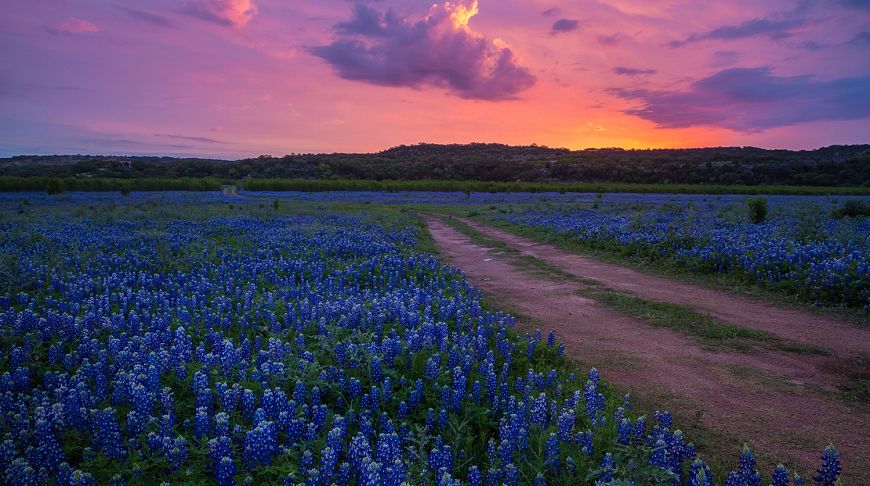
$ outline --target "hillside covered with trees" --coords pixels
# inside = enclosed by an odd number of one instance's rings
[[[211,178],[229,180],[282,178],[287,179],[433,180],[462,180],[512,182],[597,182],[746,185],[865,186],[870,186],[870,145],[832,146],[809,151],[771,150],[749,147],[728,147],[693,149],[626,150],[617,148],[589,149],[576,151],[538,146],[515,146],[476,143],[467,145],[422,144],[396,147],[373,154],[292,154],[281,157],[263,156],[233,161],[208,159],[159,157],[70,155],[64,156],[22,156],[0,159],[0,175],[30,177],[166,178]]]

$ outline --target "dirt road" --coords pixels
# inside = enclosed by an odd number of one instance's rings
[[[566,351],[585,365],[598,367],[606,379],[643,400],[672,410],[678,423],[696,422],[716,437],[709,449],[732,450],[735,460],[743,441],[747,441],[759,455],[768,475],[772,470],[771,457],[797,465],[801,471],[810,472],[820,463],[821,450],[832,441],[842,454],[848,484],[867,484],[870,480],[870,410],[814,390],[812,385],[827,386],[840,379],[824,365],[835,357],[811,356],[775,351],[749,353],[703,350],[692,338],[619,313],[577,293],[585,287],[578,281],[558,281],[523,270],[508,255],[474,243],[471,239],[436,218],[426,217],[427,227],[444,260],[462,270],[483,291],[523,317],[520,325],[532,330],[539,326],[545,333],[552,328],[566,345]],[[668,295],[687,303],[685,283],[677,290],[667,290],[668,282],[643,280],[651,277],[610,264],[594,265],[594,272],[584,271],[591,260],[532,242],[518,240],[493,229],[466,220],[490,236],[569,271],[620,289],[640,288],[638,295],[664,301]],[[723,297],[699,299],[722,315],[744,315],[741,309],[730,309]],[[814,344],[816,320],[784,335]],[[852,353],[866,349],[867,343],[840,343],[829,337],[819,337],[839,352]],[[751,318],[761,328],[775,333],[778,328],[761,314]],[[776,319],[796,319],[783,309]],[[645,284],[657,287],[643,291]]]
[[[738,326],[771,332],[790,341],[824,347],[843,357],[858,355],[870,355],[870,330],[862,329],[850,324],[797,309],[783,308],[758,299],[744,297],[675,280],[648,274],[574,253],[465,218],[457,218],[489,238],[500,240],[523,253],[542,260],[578,277],[598,280],[608,287],[630,293],[646,299],[687,305],[721,320]]]

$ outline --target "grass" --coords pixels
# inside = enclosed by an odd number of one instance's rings
[[[648,300],[608,289],[580,291],[584,296],[588,296],[605,305],[622,313],[645,321],[657,326],[668,328],[697,339],[700,344],[709,347],[724,347],[744,351],[751,351],[757,346],[801,354],[829,355],[830,351],[823,348],[784,341],[772,333],[730,324],[701,313],[687,306],[672,303]]]
[[[331,191],[384,191],[397,192],[402,191],[486,193],[502,193],[523,192],[538,193],[547,192],[570,193],[663,193],[686,194],[780,194],[803,195],[870,195],[870,188],[859,187],[760,185],[666,184],[555,182],[511,182],[464,180],[408,180],[320,179],[246,179],[240,182],[242,188],[247,191],[301,191],[308,192]]]
[[[870,404],[870,356],[856,356],[841,360],[831,366],[833,371],[847,377],[840,385],[840,392],[842,397],[846,400],[865,404]]]

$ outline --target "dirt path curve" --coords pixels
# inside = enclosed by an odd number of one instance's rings
[[[567,251],[550,244],[542,243],[466,218],[456,218],[490,238],[499,240],[524,253],[554,265],[578,277],[598,280],[608,287],[627,292],[646,299],[686,305],[734,325],[771,332],[785,339],[804,344],[820,346],[830,350],[840,357],[860,355],[870,355],[870,330],[862,329],[850,324],[797,309],[791,309],[773,305],[762,300],[739,296],[726,292],[702,287],[672,279],[648,274]]]
[[[808,361],[822,357],[799,356],[782,352],[743,353],[713,352],[699,348],[693,340],[681,334],[618,313],[578,294],[583,285],[575,282],[555,281],[536,276],[513,265],[510,259],[489,248],[475,244],[467,237],[436,218],[424,217],[428,229],[443,259],[461,270],[484,292],[528,319],[519,325],[530,331],[539,326],[544,332],[553,329],[565,344],[567,353],[584,363],[598,367],[606,379],[632,394],[670,409],[679,423],[688,424],[696,420],[720,439],[711,447],[733,452],[735,460],[743,441],[748,441],[758,454],[767,475],[772,471],[771,458],[797,465],[803,472],[810,472],[819,464],[821,451],[831,441],[838,446],[846,469],[848,484],[870,484],[870,411],[789,383],[791,377],[825,381],[830,378],[818,376],[818,368]]]

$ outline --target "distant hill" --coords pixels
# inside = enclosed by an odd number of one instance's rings
[[[808,151],[771,150],[752,147],[717,147],[713,148],[629,150],[616,148],[589,149],[576,151],[542,146],[511,146],[499,144],[444,145],[434,144],[404,145],[369,154],[293,154],[282,157],[263,156],[233,161],[210,159],[159,157],[69,155],[47,156],[22,156],[0,159],[0,175],[28,176],[147,178],[212,177],[223,179],[264,178],[415,180],[459,180],[545,182],[557,181],[568,182],[698,183],[715,184],[842,186],[870,186],[870,145],[836,145]]]

